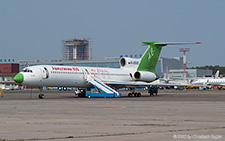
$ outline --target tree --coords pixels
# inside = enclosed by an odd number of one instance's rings
[[[193,67],[190,69],[211,69],[213,72],[214,75],[218,69],[220,71],[220,75],[224,75],[225,73],[225,67],[217,65],[213,66],[209,66],[207,65],[205,66],[200,66],[202,67],[196,66],[198,67]]]

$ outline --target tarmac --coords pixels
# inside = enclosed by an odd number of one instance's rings
[[[25,141],[35,140],[58,141],[84,141],[88,140],[95,141],[112,141],[116,140],[121,141],[137,141],[164,140],[168,141],[179,140],[225,140],[225,114],[224,110],[225,104],[225,91],[212,91],[200,92],[196,91],[190,92],[180,92],[172,93],[168,91],[160,91],[158,96],[150,96],[146,92],[142,94],[142,97],[127,97],[127,92],[122,92],[122,98],[79,98],[71,91],[45,91],[45,99],[38,99],[39,90],[20,90],[18,91],[12,91],[4,92],[4,96],[0,98],[0,140]]]

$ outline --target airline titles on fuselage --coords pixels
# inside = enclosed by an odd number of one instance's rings
[[[104,69],[91,69],[91,73],[92,72],[104,73],[108,73],[108,70]]]
[[[52,70],[56,70],[65,71],[80,71],[78,70],[80,69],[76,68],[71,67],[73,68],[60,67],[52,67]]]
[[[66,71],[80,71],[80,69],[76,67],[52,67],[52,70]],[[92,69],[89,71],[93,72],[102,73],[108,73],[108,70],[104,69]]]

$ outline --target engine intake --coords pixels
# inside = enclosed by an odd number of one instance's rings
[[[126,58],[121,58],[120,61],[120,66],[123,67],[137,67],[135,66],[139,65],[140,59],[128,58],[124,57]]]
[[[151,72],[142,71],[138,71],[134,73],[134,76],[135,80],[142,81],[151,82],[157,79],[158,79],[157,75]]]

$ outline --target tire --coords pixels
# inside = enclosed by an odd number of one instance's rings
[[[39,94],[38,98],[39,96],[39,99],[44,99],[45,97],[45,95],[43,94]]]
[[[141,97],[141,93],[138,93],[138,97]]]
[[[129,92],[128,97],[131,97],[131,93],[130,94]]]

